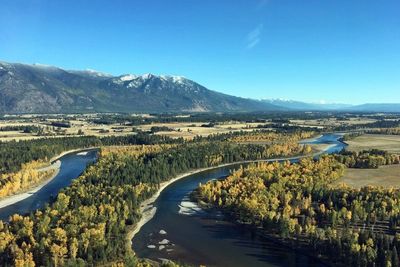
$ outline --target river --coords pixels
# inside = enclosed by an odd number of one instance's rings
[[[212,179],[219,179],[225,177],[235,170],[246,164],[236,164],[202,172],[191,175],[168,186],[160,195],[156,202],[157,211],[153,219],[146,223],[132,241],[134,250],[140,257],[155,259],[165,258],[196,265],[203,264],[209,266],[250,266],[254,267],[261,266],[322,266],[321,263],[312,258],[296,252],[259,235],[249,227],[232,223],[224,219],[223,213],[217,212],[204,212],[193,203],[188,200],[188,195],[201,183],[205,183]],[[59,190],[67,186],[84,171],[87,165],[95,161],[97,157],[97,150],[91,150],[86,154],[74,152],[60,157],[61,165],[58,175],[38,191],[27,198],[16,203],[0,209],[0,220],[8,220],[9,216],[16,213],[25,214],[45,206],[49,201],[50,197],[56,196]],[[326,134],[318,138],[305,141],[305,143],[326,144],[332,145],[325,151],[329,153],[339,152],[346,145],[337,140],[342,136],[338,134]]]
[[[87,165],[95,161],[97,157],[97,150],[88,150],[87,153],[82,153],[76,152],[67,154],[58,159],[61,161],[60,171],[50,182],[45,185],[38,191],[27,198],[6,207],[0,208],[0,220],[6,221],[12,215],[16,213],[21,214],[25,214],[40,208],[44,207],[46,203],[48,203],[51,197],[55,197],[62,188],[66,187],[85,170]]]
[[[132,240],[132,246],[138,256],[155,260],[169,259],[194,265],[219,266],[250,266],[254,267],[261,266],[324,266],[321,262],[277,243],[260,235],[250,227],[229,222],[220,212],[204,212],[188,199],[189,194],[201,183],[203,184],[212,179],[220,179],[237,169],[246,164],[237,164],[206,171],[188,176],[168,186],[160,195],[155,204],[157,211],[152,220],[145,224]],[[341,134],[326,134],[318,138],[306,141],[303,143],[326,144],[330,145],[326,152],[334,153],[343,149],[346,145],[339,141]]]

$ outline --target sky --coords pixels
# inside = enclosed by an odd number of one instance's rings
[[[237,96],[252,98],[278,98],[314,102],[343,103],[387,103],[400,102],[400,1],[352,0],[144,0],[92,0],[2,0],[0,10],[0,60],[9,62],[38,63],[53,65],[68,69],[93,69],[116,75],[129,73],[140,74],[147,73],[185,76],[213,90]]]

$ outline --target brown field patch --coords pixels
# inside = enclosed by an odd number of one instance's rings
[[[396,135],[387,135],[371,134],[367,134],[355,138],[346,142],[350,145],[346,148],[351,151],[357,151],[373,149],[378,149],[385,150],[392,153],[400,153],[400,136]]]
[[[375,119],[365,118],[350,118],[347,120],[339,120],[335,118],[322,118],[324,119],[320,119],[300,120],[302,119],[294,120],[290,120],[293,125],[301,126],[318,127],[323,127],[342,126],[350,126],[355,125],[366,124],[376,122],[376,120]]]
[[[382,166],[377,169],[363,169],[347,168],[343,177],[338,180],[338,184],[343,182],[352,187],[356,188],[360,188],[364,186],[370,185],[375,186],[382,186],[387,188],[392,187],[400,187],[400,165],[389,165],[385,166]]]

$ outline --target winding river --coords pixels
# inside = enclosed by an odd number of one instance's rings
[[[250,266],[254,267],[261,266],[324,266],[321,262],[279,244],[256,233],[251,227],[240,225],[227,221],[220,212],[204,212],[188,199],[189,194],[201,183],[203,184],[210,180],[226,177],[231,172],[247,164],[236,164],[210,170],[188,176],[168,186],[160,195],[155,204],[157,211],[152,220],[145,224],[132,240],[132,245],[138,256],[155,260],[169,259],[194,265],[219,266]],[[323,144],[331,145],[324,152],[333,154],[343,149],[346,145],[338,140],[342,134],[325,134],[315,139],[307,140],[302,143]]]
[[[246,164],[234,164],[232,165],[218,168],[194,174],[169,185],[160,195],[155,204],[157,211],[153,219],[143,226],[132,241],[135,252],[141,257],[157,260],[166,258],[195,265],[203,264],[209,266],[322,266],[322,264],[311,257],[301,254],[261,236],[249,227],[228,222],[220,212],[205,212],[198,208],[195,203],[189,202],[188,195],[201,183],[205,183],[212,179],[217,179],[225,177],[235,170]],[[61,164],[60,170],[57,176],[35,193],[23,200],[0,209],[0,220],[6,220],[14,213],[25,214],[45,206],[51,196],[56,196],[60,189],[67,186],[84,171],[87,165],[95,161],[97,156],[97,150],[89,150],[88,153],[70,153],[60,158]],[[302,143],[325,144],[331,145],[324,152],[333,153],[342,150],[346,145],[339,141],[341,134],[326,134],[312,140],[307,140]]]
[[[58,194],[59,190],[69,185],[72,180],[76,178],[86,169],[87,165],[95,161],[97,157],[97,150],[86,150],[87,153],[75,152],[67,154],[58,159],[61,163],[60,170],[56,176],[39,190],[27,198],[6,207],[0,208],[0,220],[8,220],[9,216],[16,213],[21,214],[25,214],[45,206],[45,204],[49,202],[50,197],[54,197]]]

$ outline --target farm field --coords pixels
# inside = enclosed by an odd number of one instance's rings
[[[376,119],[368,118],[364,118],[352,117],[345,120],[343,120],[336,118],[313,119],[311,119],[306,120],[302,119],[290,120],[291,124],[294,125],[306,127],[313,127],[322,128],[336,126],[349,126],[365,124],[376,122]]]
[[[400,136],[396,135],[383,135],[367,134],[355,138],[346,142],[350,145],[346,148],[351,151],[359,151],[372,149],[376,149],[385,150],[392,153],[400,153]]]
[[[347,168],[343,177],[336,182],[339,183],[344,183],[352,187],[356,188],[360,188],[368,185],[377,186],[382,186],[387,188],[394,187],[400,187],[400,165],[388,165],[386,166],[381,166],[377,169],[363,169]]]
[[[205,123],[162,123],[142,125],[137,127],[139,129],[143,131],[150,131],[152,127],[167,127],[171,129],[171,131],[160,131],[155,134],[161,135],[165,135],[174,138],[178,138],[191,139],[197,136],[207,136],[212,134],[216,134],[227,133],[237,131],[251,131],[255,129],[260,123],[252,123],[232,122],[227,123],[223,123],[217,124],[211,127],[204,127]]]

